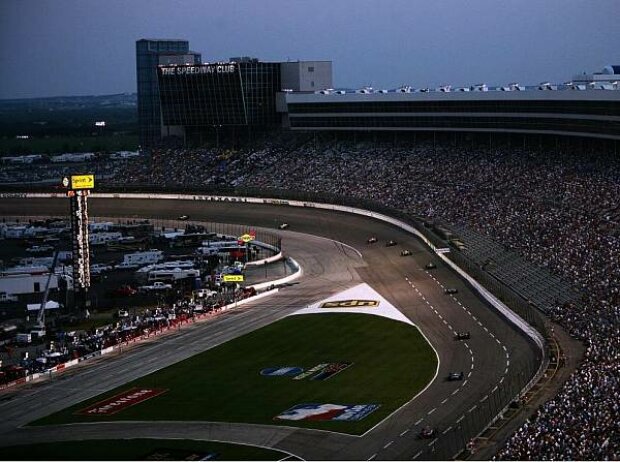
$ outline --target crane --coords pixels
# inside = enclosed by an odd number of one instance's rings
[[[52,263],[49,274],[44,291],[40,309],[39,310],[34,327],[31,333],[36,333],[40,337],[44,337],[46,332],[45,319],[45,310],[49,293],[51,279],[54,274],[55,269],[59,254],[59,252],[55,249]]]

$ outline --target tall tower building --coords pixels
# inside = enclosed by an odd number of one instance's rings
[[[168,39],[140,39],[136,43],[137,87],[138,100],[139,140],[141,148],[155,145],[161,140],[161,115],[157,71],[158,65],[183,64],[199,64],[201,60],[201,54],[189,50],[189,44],[188,40]]]

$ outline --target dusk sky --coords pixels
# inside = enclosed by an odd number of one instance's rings
[[[135,62],[135,41],[140,38],[181,38],[189,40],[191,49],[201,52],[204,61],[226,60],[232,56],[249,55],[268,61],[315,59],[334,60],[334,86],[389,88],[407,84],[417,87],[450,84],[457,86],[484,82],[491,85],[512,82],[534,84],[543,81],[564,82],[577,73],[599,71],[607,64],[620,64],[620,0],[614,0],[466,0],[330,1],[266,0],[217,1],[203,0],[0,0],[0,98],[122,93],[136,91]]]

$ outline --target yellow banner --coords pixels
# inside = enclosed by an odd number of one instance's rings
[[[223,282],[243,282],[244,280],[244,276],[242,275],[223,275]]]
[[[90,174],[91,175],[71,175],[71,189],[75,190],[86,189],[94,189],[94,175]]]

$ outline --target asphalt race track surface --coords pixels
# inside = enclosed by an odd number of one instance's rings
[[[521,370],[535,370],[540,359],[535,347],[520,333],[482,301],[415,237],[393,226],[369,218],[320,210],[282,206],[216,202],[100,199],[89,200],[89,215],[170,219],[186,213],[193,220],[238,224],[275,229],[279,223],[289,223],[289,230],[281,232],[284,253],[299,262],[304,272],[303,277],[273,296],[257,301],[154,341],[141,344],[126,351],[67,372],[54,379],[0,395],[0,445],[64,440],[131,438],[179,438],[235,442],[258,445],[286,451],[304,459],[419,459],[447,458],[456,453],[467,441],[457,440],[457,430],[466,426],[480,431],[492,417],[492,409],[497,409],[510,402],[510,391],[529,380]],[[397,307],[419,327],[439,354],[440,362],[437,377],[425,391],[361,437],[322,431],[284,427],[210,422],[138,422],[63,425],[51,427],[18,428],[32,421],[273,322],[289,313],[361,282],[366,282]],[[67,215],[68,202],[62,199],[2,199],[1,215]],[[425,425],[438,429],[438,440],[419,439],[418,434]],[[445,379],[452,371],[464,371],[464,381],[449,382]],[[455,341],[457,331],[471,331],[471,340]],[[423,268],[430,260],[438,264],[435,270],[427,271]],[[408,258],[399,256],[402,249],[410,249],[414,254]],[[380,242],[370,245],[365,243],[369,236],[376,236]],[[459,289],[454,296],[443,293],[447,287]],[[385,241],[397,240],[398,246],[386,248]]]

